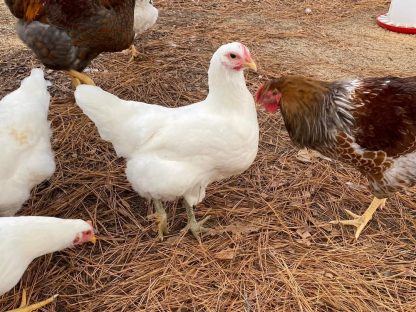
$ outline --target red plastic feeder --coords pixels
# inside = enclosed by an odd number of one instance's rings
[[[388,13],[381,15],[377,17],[377,24],[382,27],[391,31],[402,33],[411,34],[416,34],[416,0],[392,0],[390,6]]]

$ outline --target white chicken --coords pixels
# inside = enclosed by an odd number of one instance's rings
[[[135,38],[150,28],[156,23],[159,13],[157,8],[153,4],[153,0],[136,0],[135,4],[134,15],[134,24],[133,29],[135,33]],[[139,54],[133,42],[129,50],[125,50],[132,54],[130,61],[139,55]]]
[[[102,138],[112,143],[118,155],[127,159],[126,175],[133,187],[142,197],[153,199],[158,223],[159,237],[163,240],[163,235],[168,233],[166,212],[161,201],[169,201],[183,196],[188,218],[187,228],[197,237],[205,230],[202,226],[206,219],[196,223],[193,207],[203,200],[208,184],[243,172],[251,165],[255,158],[258,149],[259,131],[256,110],[253,98],[246,86],[243,71],[246,67],[256,70],[256,65],[252,60],[248,49],[242,43],[234,42],[220,47],[212,57],[208,73],[209,93],[206,99],[200,102],[177,108],[168,108],[163,106],[122,100],[96,86],[79,86],[75,93],[76,101],[83,111],[95,123]]]
[[[136,36],[143,33],[150,28],[156,23],[158,16],[158,10],[153,4],[153,0],[136,0],[135,4],[134,15],[134,24],[133,28]]]
[[[24,216],[20,217],[0,217],[0,295],[2,295],[14,287],[19,281],[29,265],[34,259],[43,255],[88,242],[95,243],[96,239],[92,225],[90,221],[86,221],[74,219],[62,219],[50,217]],[[16,312],[30,312],[40,308],[52,302],[57,295],[54,296],[44,301],[28,306],[26,300],[26,294],[23,290],[22,301],[20,308],[11,311]]]
[[[50,123],[47,119],[50,99],[47,87],[50,83],[45,80],[41,69],[33,69],[30,76],[24,79],[18,89],[7,95],[0,102],[0,144],[1,148],[0,159],[0,216],[10,216],[15,214],[29,197],[31,189],[36,185],[49,178],[55,172],[55,163],[50,141],[51,135]]]

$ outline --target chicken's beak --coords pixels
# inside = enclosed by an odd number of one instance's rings
[[[250,59],[248,62],[244,63],[243,67],[246,68],[251,69],[256,72],[257,72],[257,67],[254,61]]]
[[[88,241],[92,243],[94,246],[96,243],[97,239],[94,232],[93,224],[91,220],[87,220],[86,222],[92,227],[92,235]]]
[[[96,243],[97,239],[95,235],[93,234],[90,240],[90,241],[94,246]]]

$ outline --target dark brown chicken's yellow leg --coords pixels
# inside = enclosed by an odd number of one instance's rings
[[[72,78],[72,82],[74,86],[75,87],[79,85],[80,84],[95,85],[94,81],[87,75],[85,74],[72,69],[67,71],[68,73]]]
[[[342,220],[332,221],[329,223],[334,224],[352,225],[356,227],[357,229],[356,230],[355,237],[357,240],[366,225],[372,218],[372,217],[376,210],[380,207],[384,207],[384,206],[386,202],[386,198],[382,199],[377,199],[379,198],[374,197],[373,200],[370,205],[364,213],[362,216],[358,215],[354,213],[349,210],[345,209],[346,213],[352,217],[354,218],[351,220]]]
[[[162,201],[158,200],[153,200],[154,205],[155,209],[155,213],[147,217],[151,219],[156,219],[156,220],[158,227],[158,236],[161,241],[163,241],[165,233],[166,235],[168,234],[167,215],[164,207]]]
[[[77,78],[72,77],[71,79],[73,88],[76,89],[76,87],[80,85],[81,83],[79,79]]]
[[[29,306],[27,304],[26,290],[24,288],[22,294],[22,299],[21,304],[19,308],[8,311],[6,312],[31,312],[41,308],[53,302],[58,296],[59,295],[55,295],[45,300],[38,303],[33,304]]]

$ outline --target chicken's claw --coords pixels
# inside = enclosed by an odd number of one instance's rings
[[[191,232],[198,241],[199,242],[201,242],[201,235],[206,232],[210,230],[209,229],[202,226],[210,217],[210,216],[205,217],[204,219],[198,222],[196,220],[195,215],[193,209],[194,208],[190,205],[185,201],[184,202],[187,214],[188,222],[186,226],[183,230],[184,231],[191,231]]]
[[[345,209],[346,213],[352,217],[354,219],[348,220],[339,220],[329,222],[332,224],[336,224],[351,225],[356,227],[355,237],[357,240],[367,223],[371,220],[374,213],[378,207],[382,207],[385,205],[386,199],[379,199],[375,197],[374,197],[373,201],[363,215],[358,215],[354,213],[349,210]]]
[[[7,311],[8,312],[31,312],[39,309],[53,302],[58,296],[59,295],[55,295],[43,301],[33,304],[29,306],[27,304],[27,298],[26,291],[27,290],[23,289],[22,296],[21,304],[20,304],[19,308]]]
[[[167,222],[167,215],[168,214],[164,213],[155,212],[155,213],[148,216],[149,219],[155,219],[158,227],[158,236],[161,241],[163,241],[165,235],[169,234]]]
[[[184,232],[191,231],[192,235],[199,241],[197,242],[201,242],[201,235],[207,232],[211,229],[203,227],[203,225],[210,217],[209,215],[202,220],[197,222],[195,219],[188,220],[188,222],[186,226],[183,230]]]
[[[123,54],[131,55],[131,56],[128,62],[129,63],[133,62],[135,58],[139,56],[140,54],[138,50],[137,49],[133,43],[129,48],[122,51]]]
[[[148,216],[149,219],[155,219],[157,223],[158,227],[158,236],[161,241],[163,241],[164,237],[164,235],[168,235],[167,215],[164,207],[162,202],[159,200],[154,200],[155,213]]]

